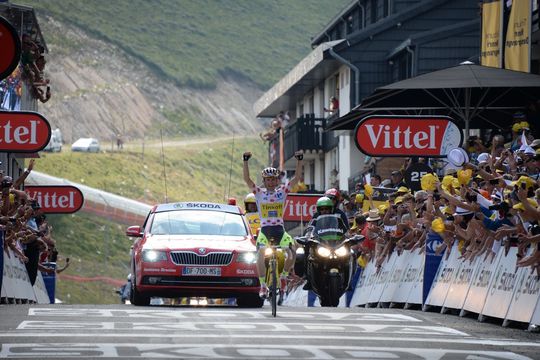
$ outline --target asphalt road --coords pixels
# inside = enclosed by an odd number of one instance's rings
[[[137,307],[130,305],[0,305],[0,358],[62,359],[103,358],[247,359],[451,359],[474,360],[503,359],[540,359],[540,334],[513,328],[503,328],[499,324],[481,323],[474,319],[439,313],[394,309],[336,308],[305,308],[279,307],[277,318],[271,317],[269,305],[259,309],[242,309],[234,307],[211,307],[163,306]]]

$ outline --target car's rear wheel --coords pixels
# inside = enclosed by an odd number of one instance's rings
[[[244,295],[237,298],[237,304],[239,307],[246,308],[259,308],[263,306],[264,302],[264,300],[259,297],[258,294],[251,294],[247,295]]]
[[[149,296],[142,295],[137,289],[134,283],[133,282],[133,286],[131,294],[131,303],[137,306],[149,306],[150,304],[150,300],[151,300]]]

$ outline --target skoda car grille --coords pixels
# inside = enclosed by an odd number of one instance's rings
[[[232,252],[212,252],[202,255],[200,255],[194,252],[182,251],[178,251],[174,252],[171,252],[171,257],[173,262],[177,265],[227,265],[231,263],[232,259]]]

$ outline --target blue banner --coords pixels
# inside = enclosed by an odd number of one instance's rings
[[[55,302],[55,295],[56,275],[56,271],[55,271],[51,273],[41,272],[44,283],[45,286],[49,297],[50,303],[50,304],[54,304]],[[50,269],[56,270],[56,263],[43,263],[42,265]]]
[[[435,252],[438,246],[442,244],[443,240],[440,235],[434,232],[430,231],[427,236],[426,241],[425,262],[424,271],[423,292],[422,303],[424,304],[431,288],[432,283],[436,274],[443,255],[436,255]]]

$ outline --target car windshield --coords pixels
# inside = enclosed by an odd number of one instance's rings
[[[241,215],[232,213],[213,211],[189,210],[182,210],[178,211],[169,211],[155,213],[150,232],[152,235],[211,235],[234,236],[247,236],[247,230]]]

